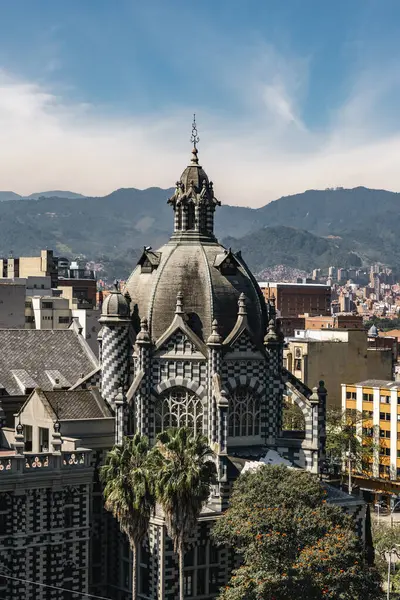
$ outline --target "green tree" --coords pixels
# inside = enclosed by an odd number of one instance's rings
[[[100,478],[104,485],[105,508],[112,513],[117,520],[121,530],[127,536],[132,552],[133,559],[132,568],[132,599],[136,600],[136,578],[138,550],[148,531],[150,517],[154,508],[155,500],[151,478],[148,471],[149,461],[149,446],[147,438],[136,433],[132,438],[125,437],[121,446],[115,446],[107,455],[105,462],[100,471]]]
[[[216,482],[216,468],[214,462],[210,459],[212,454],[205,437],[198,435],[194,435],[190,429],[184,427],[174,430],[166,430],[158,435],[156,444],[151,453],[151,461],[157,500],[162,507],[165,515],[167,530],[179,559],[179,578],[180,600],[184,598],[184,550],[186,541],[195,529],[198,518],[205,503],[210,495],[211,485]]]
[[[327,598],[338,600],[370,600],[380,597],[380,583],[378,573],[366,564],[362,547],[353,530],[353,521],[338,507],[327,504],[325,491],[316,478],[309,473],[280,466],[264,466],[257,470],[243,474],[235,483],[229,508],[214,527],[213,534],[215,541],[235,549],[242,559],[242,565],[233,572],[230,582],[220,593],[219,600],[286,600],[301,597],[311,600],[320,600]]]
[[[361,473],[365,476],[371,476],[372,461],[374,456],[374,452],[378,449],[378,445],[374,441],[372,420],[368,413],[363,413],[353,409],[348,409],[344,411],[337,409],[327,410],[326,431],[326,451],[328,460],[340,466],[341,473],[349,472],[349,453],[351,464],[351,472]],[[365,435],[361,438],[357,433],[358,428],[364,428],[368,430],[369,435]]]
[[[393,527],[386,523],[374,521],[372,527],[372,535],[375,554],[375,564],[383,579],[387,580],[389,552],[393,549],[396,549],[397,554],[400,555],[400,529],[397,525]],[[392,562],[392,567],[394,570],[391,575],[391,591],[400,592],[400,568],[397,563],[398,557],[397,560]]]
[[[299,406],[295,402],[290,400],[286,400],[283,404],[283,412],[282,416],[283,424],[283,429],[288,430],[297,430],[301,431],[305,430],[305,420],[304,415]]]

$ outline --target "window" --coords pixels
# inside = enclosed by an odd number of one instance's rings
[[[64,527],[67,528],[72,528],[73,526],[73,519],[74,507],[72,506],[65,506],[64,509]]]
[[[190,230],[195,228],[195,208],[193,203],[189,203],[187,207],[187,229]]]
[[[48,452],[49,448],[49,429],[47,428],[43,428],[39,427],[39,452]]]
[[[53,308],[53,304],[52,302],[48,302],[44,301],[42,303],[42,309],[51,309]]]
[[[149,578],[150,570],[150,561],[151,557],[149,552],[145,546],[141,546],[140,550],[139,567],[139,590],[142,595],[149,596],[150,592],[150,576]]]
[[[391,416],[390,413],[384,412],[380,412],[380,420],[383,420],[390,421]]]
[[[362,436],[365,437],[372,437],[373,435],[373,428],[369,427],[363,427],[362,432]]]
[[[346,399],[349,399],[356,400],[356,392],[354,392],[346,391]]]
[[[390,404],[390,396],[386,395],[382,395],[381,397],[380,395],[380,402],[383,403]]]
[[[373,402],[373,394],[369,393],[363,393],[363,401],[366,402]]]
[[[59,324],[68,324],[70,321],[70,317],[68,316],[59,316],[58,320]]]
[[[186,559],[184,570],[184,591],[185,597],[199,596],[215,594],[218,590],[221,584],[218,580],[219,551],[210,542],[207,545],[195,546],[190,549],[190,557],[187,561],[191,563],[186,566]]]
[[[186,426],[192,429],[195,434],[202,433],[203,429],[204,408],[201,399],[195,394],[186,388],[176,387],[170,389],[158,398],[155,407],[155,430],[157,434],[167,428]]]
[[[0,535],[6,535],[7,533],[8,517],[8,499],[6,494],[1,494],[0,497]]]
[[[240,385],[233,393],[229,409],[228,437],[257,436],[260,434],[260,405],[259,398],[250,390],[246,387]]]
[[[32,452],[32,426],[28,425],[24,425],[23,428],[25,445],[24,448],[26,452]]]
[[[297,371],[301,371],[302,366],[302,362],[301,359],[295,359],[294,362],[294,370]]]
[[[390,430],[385,430],[381,429],[380,432],[380,437],[383,438],[390,438]]]
[[[25,323],[34,323],[34,316],[30,315],[26,315],[25,318]]]
[[[390,458],[390,448],[385,447],[381,447],[380,450],[380,454],[384,456],[389,456]]]

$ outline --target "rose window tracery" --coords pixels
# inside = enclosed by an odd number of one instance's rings
[[[195,434],[202,433],[203,429],[204,408],[201,399],[194,393],[186,388],[176,387],[168,390],[158,397],[155,404],[155,430],[156,434],[168,428],[180,427],[185,426],[191,428]]]

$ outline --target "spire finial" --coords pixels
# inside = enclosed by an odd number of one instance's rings
[[[200,140],[199,136],[198,135],[196,120],[196,116],[195,114],[193,115],[192,130],[191,141],[195,150],[197,150],[197,145]]]
[[[198,154],[197,145],[200,140],[198,135],[197,126],[195,118],[195,113],[193,116],[192,128],[191,143],[193,144],[192,155],[191,163],[194,165],[198,165]]]

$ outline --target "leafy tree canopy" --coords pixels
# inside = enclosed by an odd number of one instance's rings
[[[213,535],[217,543],[231,546],[242,558],[242,564],[233,574],[229,584],[220,594],[220,600],[287,600],[301,596],[310,600],[328,598],[340,600],[366,600],[380,597],[379,575],[365,564],[362,548],[354,532],[351,518],[345,515],[341,509],[326,503],[326,492],[315,477],[304,471],[292,470],[282,466],[264,466],[256,471],[243,474],[235,484],[229,509],[214,527]]]

